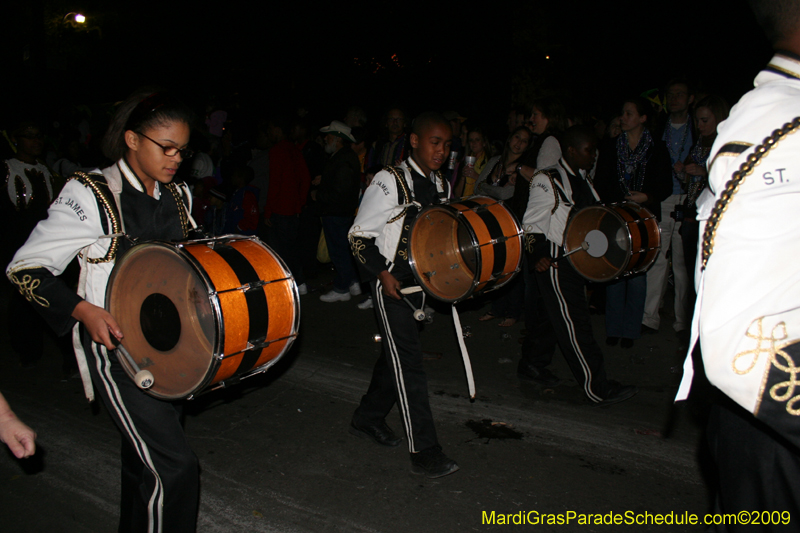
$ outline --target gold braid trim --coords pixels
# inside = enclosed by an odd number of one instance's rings
[[[776,129],[758,146],[754,150],[733,174],[731,178],[726,184],[725,189],[717,200],[706,224],[703,236],[702,261],[701,270],[704,270],[713,251],[715,235],[723,214],[727,209],[733,197],[745,179],[768,153],[786,136],[796,131],[800,124],[800,117],[796,117],[792,122],[784,124],[782,128]]]
[[[533,253],[536,240],[535,236],[531,233],[526,233],[524,236],[525,242],[524,247],[525,245],[525,250],[529,253]]]
[[[530,181],[529,188],[529,194],[532,187],[535,176],[542,174],[546,175],[550,181],[554,196],[554,206],[551,210],[551,215],[554,215],[560,204],[560,200],[557,187],[555,184],[555,180],[551,173],[546,170],[540,170],[535,172]]]
[[[40,285],[41,280],[35,279],[29,274],[24,274],[21,278],[17,277],[17,273],[27,269],[21,268],[12,271],[8,273],[9,280],[17,286],[21,294],[30,302],[36,303],[46,308],[50,308],[50,303],[44,298],[32,292]],[[29,270],[32,268],[26,268]]]
[[[766,387],[771,367],[785,374],[785,381],[775,383],[768,391],[769,395],[774,401],[786,404],[785,409],[791,415],[800,417],[800,366],[796,365],[793,359],[784,349],[798,341],[788,339],[788,334],[785,322],[777,323],[770,332],[764,332],[763,317],[753,321],[745,334],[746,337],[755,341],[755,348],[737,353],[732,362],[732,370],[739,375],[746,375],[754,369],[759,359],[762,355],[767,358],[767,364],[760,387],[758,400],[753,413],[757,415],[766,392]]]
[[[387,166],[382,169],[390,172],[395,178],[403,193],[403,204],[408,204],[410,200],[411,196],[408,186],[405,180],[405,178],[397,168],[391,166]],[[387,221],[388,225],[404,217],[408,211],[408,207],[406,207],[396,216]]]
[[[361,253],[366,247],[366,246],[361,239],[362,235],[360,230],[360,226],[355,226],[353,233],[349,234],[348,236],[353,254],[356,258],[362,264],[366,264],[366,260]]]
[[[90,189],[102,206],[111,223],[110,234],[117,234],[121,233],[121,222],[115,201],[109,197],[110,192],[106,183],[98,181],[89,174],[82,172],[77,172],[68,178],[68,181],[74,179]],[[106,253],[102,258],[88,258],[87,263],[94,264],[110,262],[114,260],[118,249],[120,237],[113,237]],[[101,188],[101,184],[106,188]]]
[[[183,201],[177,185],[173,182],[164,185],[172,194],[176,202],[179,214],[179,217],[184,239],[188,237],[189,232],[188,223],[188,218],[186,212],[186,207]]]

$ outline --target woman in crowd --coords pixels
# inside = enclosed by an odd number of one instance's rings
[[[474,164],[467,164],[467,158],[462,162],[460,173],[456,186],[455,197],[467,197],[475,194],[475,189],[478,179],[491,156],[491,145],[487,137],[482,128],[476,126],[469,129],[467,138],[468,142],[468,148],[465,156],[474,158]]]
[[[710,152],[717,135],[717,125],[728,117],[729,107],[721,96],[709,95],[699,101],[695,109],[695,121],[698,133],[698,138],[692,150],[686,160],[677,168],[685,173],[685,183],[686,199],[683,206],[683,222],[680,230],[683,242],[685,262],[688,272],[690,283],[690,287],[694,287],[694,267],[696,259],[698,235],[698,224],[696,220],[696,201],[700,194],[706,188],[708,176],[707,165]]]
[[[476,194],[485,195],[500,200],[508,200],[513,195],[517,174],[517,167],[523,156],[531,146],[532,132],[525,126],[520,126],[513,130],[506,141],[502,155],[496,156],[489,160],[478,178],[475,189]]]
[[[122,254],[133,240],[186,241],[191,227],[191,196],[187,186],[172,181],[183,160],[192,157],[188,146],[193,113],[167,93],[139,90],[119,106],[103,141],[106,156],[117,162],[100,172],[71,180],[16,255],[6,271],[9,278],[59,334],[65,334],[80,322],[84,328],[74,327],[84,381],[87,397],[93,399],[92,383],[122,434],[122,475],[120,531],[195,531],[199,489],[199,467],[181,425],[182,402],[163,401],[142,392],[122,367],[116,345],[124,337],[116,318],[104,309],[106,288],[117,254]],[[80,252],[82,271],[78,294],[55,276]],[[125,238],[106,238],[124,230]]]
[[[604,203],[630,201],[642,205],[658,216],[661,212],[660,203],[670,195],[672,186],[670,158],[664,142],[653,137],[650,132],[650,117],[655,113],[648,101],[640,96],[624,101],[620,123],[622,132],[616,139],[609,139],[601,149],[595,180],[595,188]],[[620,343],[622,347],[632,347],[635,339],[640,338],[646,293],[646,277],[643,273],[611,282],[606,288],[606,344],[613,345]]]
[[[486,165],[477,182],[476,193],[500,200],[508,200],[513,196],[517,179],[517,167],[529,148],[532,134],[526,126],[520,126],[513,130],[506,141],[502,156],[493,157]],[[513,280],[492,295],[492,309],[478,319],[484,322],[496,318],[503,318],[498,325],[502,327],[509,327],[514,325],[522,314],[524,303],[524,287],[522,281],[522,276],[516,276]]]
[[[554,98],[544,98],[534,102],[528,126],[534,135],[530,149],[521,160],[518,175],[525,179],[517,181],[514,194],[509,206],[521,221],[528,203],[530,181],[537,170],[556,164],[562,155],[557,135],[565,130],[567,126],[566,111],[562,103]]]

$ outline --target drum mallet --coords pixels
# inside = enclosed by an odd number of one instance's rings
[[[425,320],[426,316],[424,310],[416,308],[405,295],[423,291],[421,286],[414,286],[412,287],[405,288],[398,290],[402,298],[411,308],[413,312],[414,319],[421,322],[421,321]]]
[[[580,246],[563,254],[563,255],[551,260],[552,263],[558,262],[560,259],[565,258],[575,253],[580,251],[589,249],[590,245],[587,241],[583,241]]]
[[[154,384],[154,378],[151,372],[147,370],[141,370],[136,363],[130,354],[121,343],[116,348],[118,353],[121,353],[136,372],[134,377],[134,381],[138,387],[144,390],[148,389]]]

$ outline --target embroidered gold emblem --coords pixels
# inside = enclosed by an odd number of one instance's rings
[[[9,280],[17,286],[21,294],[30,302],[36,303],[46,308],[50,308],[50,303],[44,298],[32,292],[40,285],[40,279],[34,279],[30,274],[24,274],[21,279],[17,277],[17,273],[24,269],[18,269],[20,270],[10,272],[8,275]]]
[[[363,235],[360,230],[360,226],[355,226],[353,232],[348,235],[348,238],[350,242],[353,255],[357,260],[365,265],[366,261],[361,253],[366,247],[366,246],[361,239]]]
[[[736,374],[745,375],[753,370],[762,354],[768,358],[768,364],[765,369],[759,392],[758,402],[754,410],[754,415],[758,413],[764,394],[770,368],[772,367],[786,374],[788,379],[772,386],[769,390],[770,397],[777,402],[786,404],[786,411],[793,416],[800,416],[800,391],[795,389],[800,386],[800,367],[796,366],[791,356],[783,349],[797,341],[786,341],[788,335],[785,322],[781,322],[774,326],[768,336],[763,335],[763,317],[753,321],[747,331],[745,336],[756,341],[755,348],[743,351],[735,355],[732,362],[732,369]]]
[[[535,235],[529,233],[525,235],[525,248],[528,253],[533,253],[534,249],[534,244],[536,241]]]

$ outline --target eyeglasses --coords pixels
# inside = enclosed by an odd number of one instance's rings
[[[149,140],[161,148],[167,157],[172,157],[179,154],[183,160],[190,159],[193,155],[193,150],[186,148],[182,149],[172,146],[166,146],[162,145],[146,135],[140,132],[135,132],[138,134]]]

